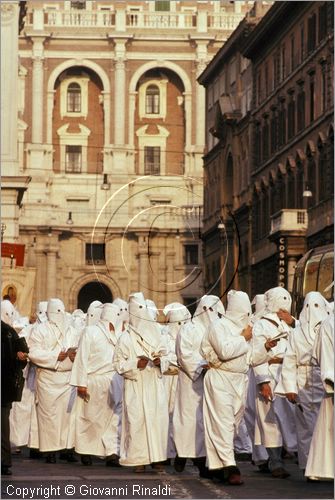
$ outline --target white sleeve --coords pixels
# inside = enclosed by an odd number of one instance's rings
[[[88,363],[90,351],[90,346],[92,341],[94,341],[94,334],[88,326],[83,332],[80,340],[79,345],[73,365],[71,374],[70,385],[78,386],[87,387],[88,381]]]
[[[138,358],[132,354],[131,349],[129,343],[131,340],[128,333],[124,332],[119,338],[115,347],[114,355],[113,360],[116,371],[125,378],[132,380],[137,380],[139,369],[137,368]]]
[[[295,334],[297,331],[295,330],[289,338],[287,345],[287,349],[284,356],[280,378],[277,386],[275,392],[279,394],[293,393],[298,394],[297,376],[297,358],[295,342]]]
[[[60,350],[58,343],[51,349],[45,345],[45,335],[43,331],[46,327],[42,324],[37,327],[33,329],[28,342],[29,350],[29,358],[32,362],[38,366],[43,368],[47,368],[56,370],[59,364],[58,357]]]

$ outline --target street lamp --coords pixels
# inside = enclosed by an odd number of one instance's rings
[[[223,230],[225,229],[225,225],[223,221],[222,217],[220,217],[218,222],[217,227],[219,230]]]
[[[66,222],[67,225],[73,225],[72,214],[71,210],[68,214],[68,218]]]
[[[305,190],[303,192],[303,198],[310,198],[314,195],[313,194],[308,185],[306,185]]]
[[[100,187],[103,190],[109,190],[110,188],[110,183],[108,181],[108,177],[106,173],[104,174],[103,175],[103,182]]]

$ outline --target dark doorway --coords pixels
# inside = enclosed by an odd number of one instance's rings
[[[92,281],[83,286],[79,292],[78,297],[78,303],[77,307],[82,310],[86,313],[89,305],[95,300],[99,300],[103,303],[112,302],[113,298],[112,294],[109,288],[104,284],[98,281]]]

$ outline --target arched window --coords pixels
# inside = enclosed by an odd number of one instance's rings
[[[81,112],[81,88],[79,84],[74,82],[70,83],[67,89],[67,112],[70,112],[77,113]]]
[[[303,164],[300,160],[298,163],[297,161],[296,185],[296,192],[297,208],[303,208],[304,203],[303,199],[304,183],[304,168]]]
[[[149,85],[146,90],[146,114],[159,114],[160,112],[160,95],[159,88],[155,85]]]

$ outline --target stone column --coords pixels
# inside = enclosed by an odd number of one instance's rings
[[[206,110],[206,92],[205,87],[201,85],[196,85],[196,122],[198,125],[196,131],[196,145],[199,147],[205,147],[205,132]],[[203,72],[206,67],[207,63],[207,41],[197,41],[197,47],[196,51],[197,59],[197,66],[196,73],[197,77]],[[199,126],[201,123],[204,126]]]
[[[44,68],[44,50],[43,43],[45,39],[44,37],[32,37],[33,44],[32,57],[33,61],[32,82],[32,143],[37,144],[43,144],[43,139],[43,82],[44,76],[43,72]]]
[[[147,290],[148,276],[148,255],[147,240],[148,236],[138,235],[138,251],[139,263],[138,286],[141,291],[145,294]]]
[[[1,1],[1,104],[1,118],[2,122],[1,133],[1,171],[2,177],[6,175],[12,176],[18,174],[19,168],[18,162],[17,147],[18,92],[17,82],[18,74],[18,19],[19,11],[18,2],[11,2]]]
[[[115,72],[114,109],[114,145],[125,145],[125,41],[120,42],[116,42],[115,51]]]
[[[111,115],[110,110],[110,93],[105,91],[102,91],[103,100],[104,120],[104,146],[106,147],[110,145],[110,119]]]
[[[184,96],[185,122],[185,147],[186,151],[189,151],[192,143],[192,130],[191,126],[192,122],[192,93],[190,92],[184,92]],[[198,126],[197,129],[199,128]]]
[[[49,245],[47,248],[47,272],[46,283],[47,299],[56,297],[57,289],[57,253],[59,249],[58,246],[58,238],[55,234],[50,237],[48,237],[51,241],[50,240]]]

